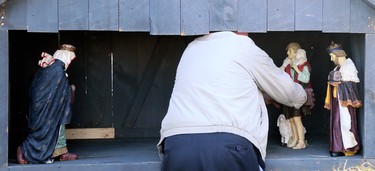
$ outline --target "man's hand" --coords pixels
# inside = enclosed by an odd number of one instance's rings
[[[280,104],[273,99],[267,94],[263,92],[263,94],[262,92],[264,100],[266,104],[267,105],[272,104],[274,107],[279,108],[280,108]]]

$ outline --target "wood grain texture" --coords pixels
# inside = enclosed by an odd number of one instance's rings
[[[266,32],[267,30],[267,9],[267,1],[261,0],[238,0],[238,31],[243,32]]]
[[[0,97],[0,155],[0,168],[6,166],[8,162],[8,122],[9,104],[8,93],[6,93],[9,89],[9,63],[8,54],[9,56],[8,47],[8,31],[0,31],[0,45],[1,43],[0,50],[0,92],[3,92],[1,96]]]
[[[153,35],[179,35],[181,30],[180,9],[180,1],[178,0],[151,0],[150,3],[150,23],[151,27],[150,34]]]
[[[69,139],[110,139],[115,138],[115,129],[113,128],[73,128],[69,129],[66,129],[66,138]]]
[[[322,30],[323,8],[323,0],[299,0],[294,3],[296,3],[295,16],[295,30],[317,31],[321,31]]]
[[[332,0],[326,1],[328,0],[323,0],[323,32],[335,32],[348,33],[350,30],[350,0]]]
[[[150,6],[149,0],[119,0],[119,31],[150,31],[150,20],[149,22],[150,14]]]
[[[27,20],[27,11],[24,9],[27,9],[27,1],[23,0],[11,0],[13,1],[8,1],[6,4],[6,12],[5,25],[1,27],[0,28],[0,29],[5,30],[26,30],[27,28],[26,24]]]
[[[27,3],[27,28],[29,32],[58,32],[58,1],[56,0],[28,0]]]
[[[375,12],[374,8],[373,8],[366,3],[362,1],[355,1],[351,0],[351,6],[350,31],[352,33],[375,33]]]
[[[268,0],[268,31],[294,31],[295,27],[295,22],[294,24],[295,18],[295,1],[293,0],[286,0],[282,1],[276,0]]]
[[[59,0],[59,30],[88,30],[88,24],[89,18],[88,14],[89,2],[88,0]]]
[[[375,41],[375,34],[365,34],[365,53],[364,64],[365,72],[363,81],[365,90],[364,91],[364,104],[363,106],[365,115],[364,118],[364,123],[362,136],[363,142],[363,157],[367,159],[371,158],[375,158],[375,143],[374,145],[375,139],[375,125],[373,122],[375,119],[375,114],[374,116],[375,110],[375,67],[374,69],[375,63],[375,47],[374,49]]]
[[[210,0],[210,22],[209,20],[210,26],[210,31],[237,31],[237,21],[238,23],[237,14],[237,0]]]
[[[113,31],[117,31],[119,27],[118,24],[118,0],[89,0],[89,30],[100,30]]]
[[[210,12],[209,4],[209,0],[192,1],[190,0],[181,0],[181,35],[196,35],[205,34],[209,33],[209,22],[210,18],[209,14]]]

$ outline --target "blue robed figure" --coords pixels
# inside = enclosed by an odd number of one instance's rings
[[[70,123],[72,112],[72,104],[74,93],[67,77],[66,70],[71,62],[75,57],[74,46],[64,44],[52,56],[44,52],[42,54],[42,60],[39,61],[39,68],[31,84],[29,92],[30,101],[29,102],[29,108],[28,125],[29,133],[17,150],[17,159],[20,164],[33,163],[52,163],[56,158],[62,160],[74,160],[78,158],[77,154],[69,153],[67,149],[65,134],[65,124]]]

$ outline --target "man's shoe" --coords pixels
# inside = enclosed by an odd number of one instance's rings
[[[78,156],[76,154],[70,153],[69,152],[64,154],[63,154],[59,157],[60,161],[70,160],[74,160],[78,159]]]
[[[17,151],[17,160],[19,164],[27,164],[28,162],[24,157],[21,149],[20,146],[18,146]]]

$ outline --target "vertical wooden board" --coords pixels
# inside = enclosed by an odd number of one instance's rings
[[[190,0],[181,0],[181,35],[196,35],[205,34],[209,33],[209,0],[192,1]]]
[[[323,32],[341,32],[346,33],[350,31],[350,0],[323,0]]]
[[[284,1],[276,0],[268,0],[268,31],[294,31],[295,27],[295,22],[294,24],[295,18],[295,1],[293,0],[282,0]]]
[[[149,19],[150,15],[149,0],[119,0],[119,30],[122,31],[150,31],[150,23]]]
[[[267,30],[267,1],[263,0],[238,0],[238,31],[243,32],[266,32]]]
[[[119,27],[118,26],[118,0],[89,0],[89,30],[100,30],[117,31]]]
[[[365,59],[364,66],[365,70],[364,79],[364,89],[365,87],[364,96],[364,104],[363,106],[365,115],[364,118],[364,133],[362,134],[363,144],[363,158],[375,158],[375,143],[374,145],[375,139],[375,125],[373,122],[375,119],[375,114],[374,116],[375,110],[375,67],[374,69],[375,63],[375,47],[374,49],[375,41],[375,34],[365,34]]]
[[[237,0],[210,0],[210,31],[237,31],[238,27],[237,26],[238,21],[237,16]]]
[[[362,1],[354,1],[352,0],[350,9],[351,11],[350,28],[350,32],[353,33],[374,33],[375,31],[375,9],[370,6],[366,3]]]
[[[181,30],[180,9],[180,0],[150,0],[150,21],[151,29],[150,34],[153,35],[179,35]]]
[[[29,32],[58,32],[58,10],[57,6],[58,4],[58,0],[28,0],[27,3],[27,28]]]
[[[6,166],[8,162],[8,123],[9,103],[8,99],[9,81],[9,61],[8,54],[9,56],[8,47],[8,31],[0,31],[0,86],[0,92],[2,92],[2,96],[0,96],[0,155],[0,168]]]
[[[59,0],[59,29],[62,30],[88,30],[88,0]]]
[[[299,0],[294,3],[296,3],[295,14],[295,30],[306,30],[311,31],[315,30],[320,31],[322,30],[322,26],[323,4],[322,0]]]
[[[0,29],[15,30],[26,30],[26,15],[27,1],[23,0],[11,0],[6,3],[6,12],[5,25],[1,27],[0,28]]]

